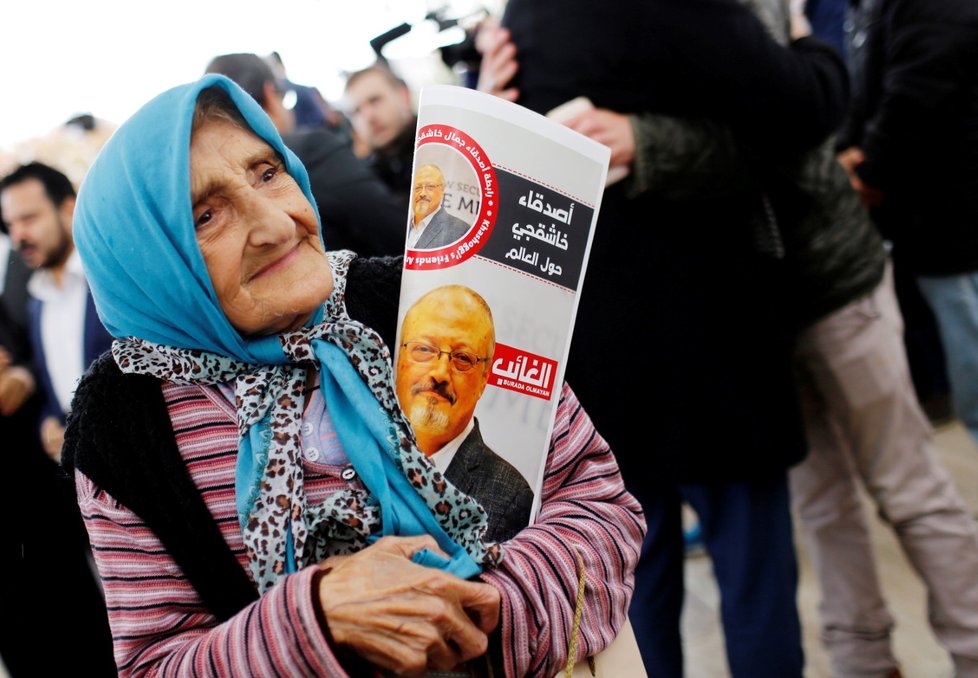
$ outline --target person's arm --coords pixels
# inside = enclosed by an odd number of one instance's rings
[[[653,192],[662,199],[673,200],[721,196],[746,190],[752,185],[751,170],[728,125],[711,119],[683,119],[657,114],[646,113],[628,116],[635,140],[635,150],[631,173],[625,180],[626,191],[633,197],[646,192]]]
[[[646,527],[640,504],[625,490],[613,453],[595,429],[571,389],[565,383],[561,396],[542,488],[541,508],[535,523],[503,545],[504,554],[500,566],[483,574],[481,578],[499,589],[502,600],[499,632],[506,675],[554,676],[565,666],[572,630],[579,575],[578,554],[583,559],[587,584],[576,659],[599,652],[612,641],[626,618],[634,583],[634,573]]]
[[[80,473],[76,471],[76,490],[105,594],[119,676],[161,675],[166,676],[320,675],[341,676],[347,675],[330,646],[318,622],[313,584],[319,569],[313,566],[285,577],[271,590],[223,624],[218,624],[158,539],[139,518]]]

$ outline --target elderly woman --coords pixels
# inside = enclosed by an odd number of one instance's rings
[[[363,260],[348,252],[325,253],[305,171],[255,102],[227,78],[213,75],[160,94],[117,131],[89,172],[76,208],[75,235],[101,318],[116,340],[79,386],[66,438],[66,463],[75,470],[77,490],[103,581],[120,673],[183,675],[369,675],[379,670],[418,676],[427,670],[551,676],[562,668],[573,646],[576,659],[605,648],[625,619],[644,522],[639,505],[624,491],[615,460],[567,386],[563,386],[536,523],[502,544],[485,541],[485,510],[450,484],[421,454],[393,393],[388,345],[394,339],[400,260]],[[586,582],[579,620],[574,619],[580,577]]]

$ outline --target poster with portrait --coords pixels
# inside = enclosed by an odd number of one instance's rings
[[[399,399],[424,452],[461,489],[476,497],[490,513],[490,534],[498,538],[524,527],[535,514],[580,294],[608,167],[610,149],[518,105],[467,88],[439,85],[425,88],[420,95],[413,173],[413,189],[408,218],[394,365]]]

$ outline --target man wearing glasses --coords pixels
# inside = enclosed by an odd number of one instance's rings
[[[412,216],[407,239],[407,247],[411,249],[431,249],[444,246],[462,238],[469,229],[469,224],[441,209],[445,191],[444,186],[445,180],[439,167],[432,164],[423,164],[416,171],[413,186]]]
[[[494,325],[490,308],[482,297],[468,287],[447,284],[428,292],[409,309],[402,324],[400,349],[397,362],[396,389],[400,404],[413,427],[419,447],[458,489],[474,497],[487,511],[489,518],[488,539],[502,542],[527,526],[534,493],[519,471],[489,448],[483,441],[474,410],[486,386],[495,343]]]

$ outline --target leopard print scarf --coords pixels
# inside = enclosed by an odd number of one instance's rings
[[[304,389],[308,368],[321,369],[325,398],[330,371],[352,366],[377,401],[359,413],[378,444],[371,457],[386,455],[389,459],[358,458],[359,450],[346,450],[362,479],[371,476],[359,466],[392,464],[426,505],[425,521],[434,517],[438,526],[480,566],[491,567],[501,560],[500,545],[484,541],[488,515],[476,500],[455,488],[419,449],[394,394],[389,350],[375,331],[349,318],[343,301],[348,267],[355,255],[349,252],[331,252],[329,256],[334,275],[334,291],[326,302],[324,322],[279,336],[288,364],[258,366],[213,353],[169,347],[134,338],[114,342],[112,352],[122,372],[148,374],[173,383],[210,385],[233,381],[240,437],[237,495],[239,517],[252,574],[260,592],[266,591],[285,573],[317,562],[330,555],[363,549],[371,538],[398,528],[384,524],[384,503],[375,496],[390,494],[391,488],[384,485],[366,490],[346,489],[333,493],[320,505],[307,507],[304,494],[300,431],[305,401]],[[338,347],[345,356],[344,366],[326,366],[331,354],[325,343]],[[245,476],[250,482],[242,483],[241,465],[253,467]]]

